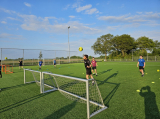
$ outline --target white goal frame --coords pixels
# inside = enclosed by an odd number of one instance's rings
[[[41,76],[40,77],[40,91],[41,93],[45,93],[58,90],[63,92],[64,93],[65,93],[80,99],[86,101],[87,105],[87,117],[88,119],[99,113],[108,108],[107,106],[106,108],[106,106],[93,101],[89,100],[89,81],[92,81],[92,79],[87,79],[89,80],[73,77],[67,76],[56,74],[51,73],[47,72],[42,72],[36,71],[34,72],[39,72]],[[50,86],[44,83],[44,74],[48,74],[48,75],[61,77],[70,79],[84,82],[86,83],[86,98],[79,96],[70,92],[68,92],[64,90],[60,89],[60,88],[57,83],[57,88],[55,88],[51,86],[53,89],[45,91],[44,90],[44,86],[46,86],[50,87]],[[91,114],[90,113],[90,103],[91,103],[98,106],[102,108],[103,109],[100,109],[97,111]],[[34,70],[24,69],[24,81],[25,79],[25,70],[33,71]],[[101,99],[103,103],[102,96],[101,98]],[[25,83],[29,83],[31,82],[27,82]]]

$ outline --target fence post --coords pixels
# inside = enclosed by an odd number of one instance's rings
[[[155,57],[155,62],[156,60],[156,55]]]
[[[32,60],[32,66],[33,64],[33,58]]]
[[[1,49],[1,67],[2,65],[2,47]]]
[[[23,67],[24,65],[24,48],[23,50]]]

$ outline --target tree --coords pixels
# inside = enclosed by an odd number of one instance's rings
[[[97,38],[97,41],[93,44],[94,45],[90,47],[94,50],[95,55],[96,54],[100,54],[98,55],[105,54],[105,60],[107,56],[107,54],[112,48],[111,40],[113,37],[113,35],[109,34],[105,34],[107,35],[102,35],[101,37]]]
[[[134,41],[135,43],[134,37],[133,39],[130,35],[126,34],[124,34],[120,36],[116,36],[112,39],[112,43],[114,47],[114,48],[118,51],[116,52],[121,51],[123,56],[124,57],[126,52],[133,49],[135,46]]]
[[[40,50],[39,57],[38,57],[41,61],[41,59],[43,56],[41,51]]]
[[[137,47],[142,50],[147,49],[151,50],[152,49],[155,47],[155,44],[152,39],[147,38],[149,37],[144,36],[143,37],[139,37],[136,42],[137,42]]]

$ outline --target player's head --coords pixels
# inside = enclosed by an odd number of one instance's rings
[[[144,58],[142,57],[144,56],[140,55],[140,59]]]
[[[94,61],[94,57],[92,57],[93,59]]]
[[[86,55],[88,54],[84,55],[83,59],[86,60],[88,59],[88,55]]]

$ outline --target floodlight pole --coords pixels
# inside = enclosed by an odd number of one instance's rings
[[[68,42],[69,54],[69,64],[70,62],[70,50],[69,37],[69,31],[70,25],[68,28]]]

